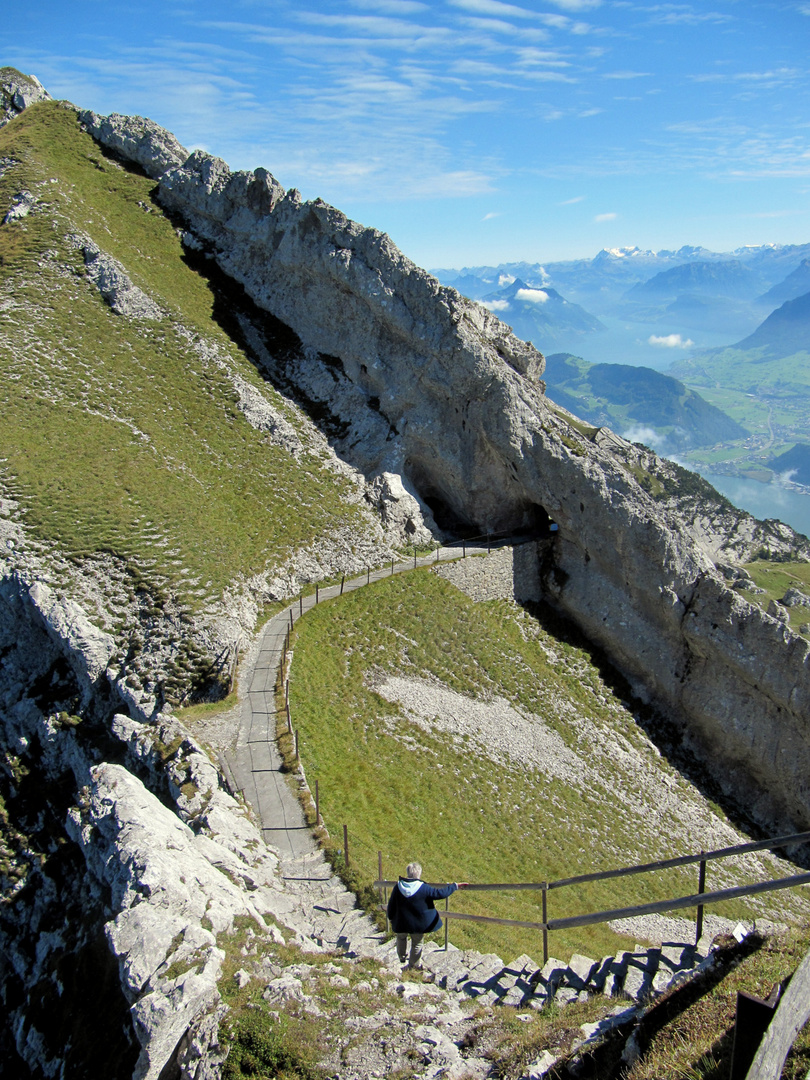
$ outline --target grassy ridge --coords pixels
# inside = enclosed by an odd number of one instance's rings
[[[0,177],[0,214],[4,214],[22,188],[34,192],[38,203],[27,217],[0,227],[0,441],[5,484],[20,501],[33,534],[75,556],[106,550],[138,563],[171,584],[193,608],[202,608],[235,580],[281,561],[290,550],[347,523],[363,526],[359,510],[348,503],[346,482],[324,467],[316,452],[296,459],[248,424],[237,405],[234,376],[255,386],[293,426],[301,426],[295,411],[258,375],[249,360],[214,320],[216,300],[206,279],[186,264],[175,228],[151,201],[153,182],[104,157],[91,138],[80,131],[75,113],[54,102],[33,106],[0,131],[0,156],[19,162]],[[101,249],[121,261],[133,281],[167,312],[159,321],[134,320],[114,314],[84,275],[83,255],[65,239],[75,231],[89,235]]]
[[[428,880],[541,881],[699,850],[716,829],[722,838],[721,818],[656,751],[583,648],[554,638],[520,609],[504,602],[477,604],[427,569],[385,580],[315,609],[298,626],[291,680],[291,708],[310,785],[319,779],[322,816],[337,841],[348,824],[351,858],[367,881],[376,877],[378,849],[384,853],[384,876],[395,878],[409,860],[419,858]],[[371,687],[387,673],[431,678],[475,701],[502,698],[558,736],[592,774],[586,784],[554,778],[527,760],[524,764],[487,754],[476,740],[420,725]],[[695,892],[696,872],[689,869],[551,892],[549,914],[555,918]],[[455,909],[539,922],[540,893],[463,893],[451,902]],[[451,939],[458,944],[509,954],[542,952],[537,934],[456,924]],[[552,935],[551,952],[564,956],[581,949],[595,955],[628,945],[604,925]],[[756,869],[713,865],[709,888],[756,878]],[[750,903],[718,909],[731,918],[751,917]]]

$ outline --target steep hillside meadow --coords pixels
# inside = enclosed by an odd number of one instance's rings
[[[228,757],[250,740],[256,698],[273,719],[296,791],[319,780],[329,857],[380,920],[372,889],[380,850],[391,875],[417,855],[431,878],[505,882],[545,880],[810,828],[810,545],[786,526],[740,513],[697,476],[575,415],[545,392],[544,357],[489,311],[417,268],[382,234],[285,188],[265,169],[240,174],[140,117],[100,116],[51,99],[35,79],[0,68],[0,686],[0,998],[7,1020],[0,1035],[0,1075],[205,1080],[271,1075],[292,1077],[523,1076],[549,1046],[562,1057],[617,1004],[573,991],[570,1021],[538,1002],[515,1017],[416,976],[403,982],[393,952],[354,950],[345,926],[355,917],[377,934],[315,847],[292,870],[277,833],[234,785]],[[472,562],[487,567],[487,534],[527,539],[534,593],[481,598],[461,580]],[[789,961],[806,937],[808,893],[795,889],[721,906],[715,927],[777,923],[790,934]],[[694,887],[692,867],[650,880],[575,889],[554,914],[669,897]],[[543,959],[537,933],[456,923],[453,941],[492,962]],[[287,687],[301,753],[295,761],[282,677],[254,690],[261,636],[276,614],[293,625]],[[553,939],[556,954],[624,955],[650,925],[611,923]],[[807,846],[718,865],[713,887],[790,874],[807,865]],[[466,893],[464,910],[537,922],[539,894]],[[464,563],[409,569],[416,556],[476,535],[483,546]],[[303,597],[361,573],[370,584],[305,611]],[[339,850],[342,825],[352,838],[353,871]]]

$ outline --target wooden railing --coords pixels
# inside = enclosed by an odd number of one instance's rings
[[[810,832],[803,832],[654,862],[576,876],[549,882],[467,884],[466,891],[508,891],[533,890],[542,892],[542,922],[533,922],[451,911],[445,903],[445,949],[448,944],[448,921],[453,920],[480,922],[542,931],[543,937],[543,951],[544,963],[548,958],[548,935],[550,931],[586,926],[634,916],[697,907],[696,945],[702,935],[704,905],[783,889],[810,883],[810,872],[711,892],[705,892],[706,864],[711,861],[768,849],[776,849],[810,842]],[[683,866],[691,864],[699,865],[698,889],[696,893],[671,899],[555,919],[548,919],[548,893],[553,890],[573,885],[625,877]],[[383,897],[397,882],[382,879],[382,853],[378,855],[379,878],[373,883]]]

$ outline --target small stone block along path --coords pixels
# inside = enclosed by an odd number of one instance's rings
[[[243,675],[240,731],[235,750],[224,756],[223,765],[233,787],[241,791],[259,819],[266,842],[278,852],[284,884],[295,904],[295,915],[286,918],[302,951],[337,951],[349,956],[374,958],[394,972],[401,973],[393,938],[382,934],[356,903],[356,898],[333,873],[304,818],[303,810],[283,768],[276,740],[276,686],[286,634],[290,626],[317,603],[314,595],[298,600],[272,618],[263,630],[251,669]],[[635,950],[596,960],[576,954],[567,963],[551,958],[541,967],[525,954],[506,964],[499,956],[426,943],[422,961],[427,980],[459,1004],[464,1001],[541,1009],[550,999],[561,1005],[599,994],[625,1001],[613,1014],[617,1024],[627,1019],[627,1006],[653,998],[674,983],[684,981],[710,963],[710,939],[704,937],[697,946],[673,943],[657,948],[636,946]],[[393,573],[459,558],[458,548],[442,549],[437,554],[394,564]],[[392,574],[391,566],[344,582],[344,594]],[[319,590],[319,601],[341,595],[340,584]],[[406,981],[399,989],[405,997],[427,988]],[[594,1037],[603,1034],[611,1020],[595,1026]]]

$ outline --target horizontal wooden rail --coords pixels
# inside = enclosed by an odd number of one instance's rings
[[[810,842],[810,832],[803,832],[714,850],[692,855],[685,856],[601,872],[595,872],[549,882],[547,886],[549,890],[565,886],[627,876],[715,860],[762,850],[784,847],[790,845]]]
[[[548,930],[557,930],[589,925],[633,916],[699,906],[737,898],[744,896],[758,894],[810,883],[810,873],[711,892],[700,893],[678,898],[625,908],[608,910],[584,915],[548,920]]]
[[[447,910],[441,912],[443,918],[480,922],[494,923],[500,925],[542,930],[546,929],[546,924],[534,922],[514,920],[490,916],[475,915]]]
[[[507,883],[488,883],[484,884],[466,884],[463,891],[508,891],[531,890],[541,890],[548,887],[546,883],[521,883],[517,884]],[[383,880],[374,882],[374,887],[392,887],[397,884],[397,879],[391,881]]]
[[[446,918],[489,923],[551,931],[590,925],[634,916],[700,906],[751,895],[774,891],[810,883],[810,872],[779,879],[715,891],[702,893],[623,908],[613,909],[558,919],[550,919],[546,922],[529,922],[449,911],[442,912]],[[395,887],[397,881],[378,880],[373,883],[376,889]],[[514,886],[502,886],[490,885],[479,888],[514,888]],[[528,885],[523,888],[543,888]],[[465,890],[475,888],[468,885]]]
[[[547,882],[467,884],[464,888],[468,891],[492,891],[549,890],[567,886],[617,878],[700,863],[763,850],[810,842],[810,831],[807,831],[694,854],[604,871],[595,872]],[[394,880],[374,883],[379,887],[392,887],[398,882]]]

